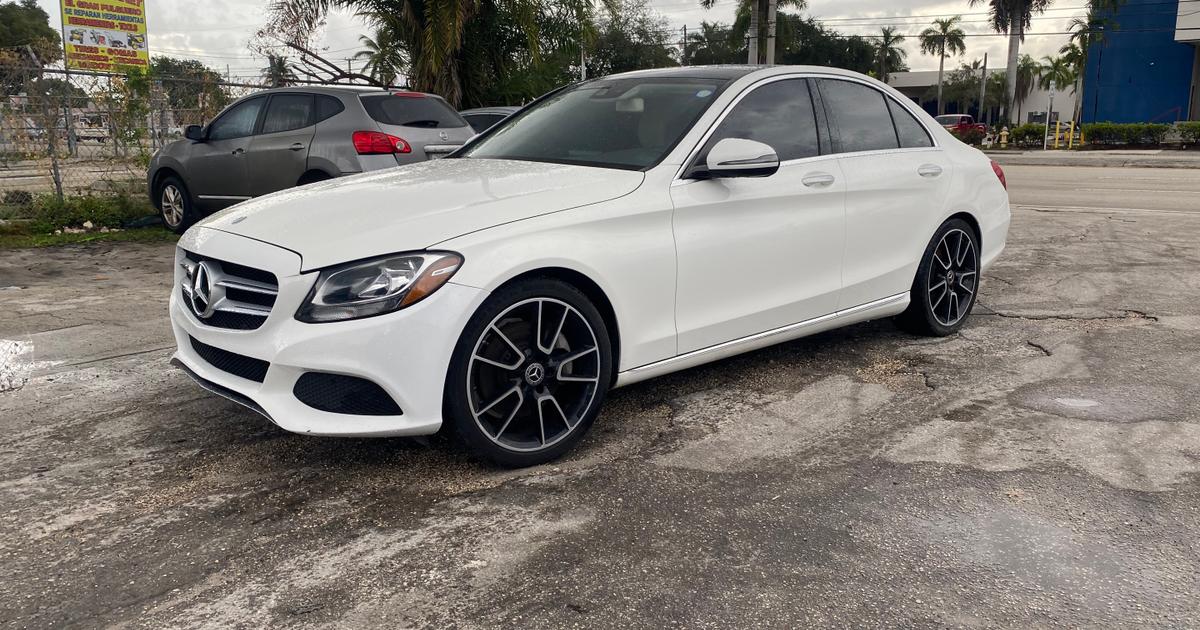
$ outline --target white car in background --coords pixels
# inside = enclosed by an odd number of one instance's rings
[[[196,224],[180,240],[170,310],[178,350],[174,357],[202,386],[257,410],[287,431],[324,436],[424,435],[451,427],[474,453],[503,465],[520,466],[550,461],[575,445],[593,423],[608,389],[832,328],[892,315],[913,332],[946,336],[963,326],[977,297],[981,273],[1003,250],[1010,218],[1003,173],[979,151],[963,145],[895,90],[857,73],[825,68],[729,66],[642,71],[587,81],[552,93],[478,137],[451,157],[282,191],[237,205]]]

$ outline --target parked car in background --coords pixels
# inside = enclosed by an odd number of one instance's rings
[[[894,315],[910,331],[943,337],[963,328],[975,303],[982,273],[1003,251],[1011,215],[1002,170],[982,152],[964,145],[895,89],[855,72],[823,67],[697,66],[617,74],[572,85],[546,95],[447,158],[256,199],[194,225],[178,242],[169,310],[177,351],[173,357],[201,386],[259,412],[284,429],[308,435],[372,437],[433,434],[446,425],[478,456],[512,467],[548,462],[568,451],[590,428],[609,389],[836,327]]]
[[[964,114],[950,114],[937,116],[936,121],[949,131],[956,134],[961,135],[966,134],[972,131],[976,131],[982,134],[987,134],[987,125],[975,122],[973,116]]]
[[[273,89],[253,94],[232,103],[207,125],[186,127],[185,139],[166,146],[152,157],[147,174],[149,194],[168,228],[181,233],[203,215],[244,200],[296,186],[350,174],[381,169],[446,156],[476,133],[461,116],[440,97],[417,92],[351,87],[311,86]]]
[[[476,133],[482,133],[521,108],[514,106],[496,106],[494,107],[477,108],[460,111],[460,115],[467,120]]]

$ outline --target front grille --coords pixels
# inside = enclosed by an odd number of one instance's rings
[[[185,251],[181,265],[184,270],[184,278],[180,285],[181,296],[186,307],[205,325],[221,328],[243,330],[254,330],[261,326],[273,308],[278,292],[278,280],[271,272],[262,270]],[[203,275],[197,283],[197,274]]]
[[[234,353],[202,343],[193,337],[188,336],[193,349],[199,356],[214,367],[223,371],[245,379],[261,383],[263,382],[269,367],[269,362]]]
[[[402,415],[402,411],[391,397],[377,383],[357,377],[327,373],[309,372],[302,375],[297,381],[293,389],[293,394],[302,402],[309,406],[322,411],[344,414],[381,416]]]

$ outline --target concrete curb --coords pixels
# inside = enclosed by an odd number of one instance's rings
[[[1098,167],[1168,168],[1173,169],[1200,169],[1200,155],[1184,157],[1158,154],[1154,156],[1086,154],[1082,155],[1044,155],[1016,154],[999,152],[986,154],[1002,166],[1012,165],[1031,166]]]

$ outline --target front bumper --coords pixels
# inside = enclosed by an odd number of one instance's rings
[[[219,260],[271,271],[279,279],[279,292],[270,314],[258,329],[236,330],[205,325],[182,299],[179,286],[185,275],[179,263],[176,267],[169,309],[177,350],[173,357],[205,388],[254,409],[285,430],[312,435],[369,437],[378,436],[424,435],[436,432],[441,426],[444,383],[451,355],[461,332],[487,292],[450,282],[428,299],[395,313],[345,322],[313,324],[296,321],[293,316],[315,281],[316,272],[300,273],[301,259],[295,253],[230,233],[199,227],[190,230],[179,243],[181,248]],[[362,415],[321,411],[300,401],[293,392],[297,380],[308,371],[360,377],[379,385],[402,410],[400,415]],[[191,340],[270,364],[261,383],[222,370],[198,355]]]

